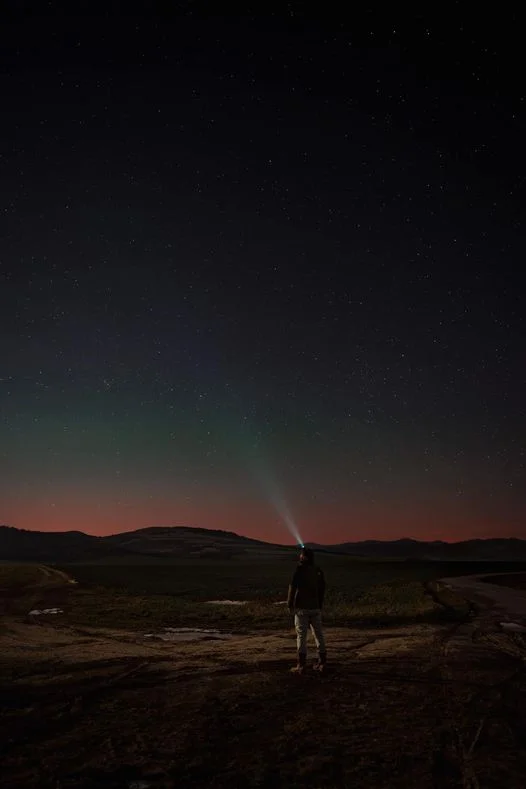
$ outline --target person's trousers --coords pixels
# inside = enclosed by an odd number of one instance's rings
[[[297,637],[297,650],[299,655],[307,655],[307,639],[309,627],[312,632],[318,653],[326,653],[325,641],[322,626],[321,609],[300,609],[295,611],[295,617],[294,621]]]

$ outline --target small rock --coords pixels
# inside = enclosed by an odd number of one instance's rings
[[[28,615],[30,616],[34,616],[52,614],[56,614],[63,613],[63,610],[59,608],[51,608],[49,609],[41,609],[43,610],[35,609],[30,611]]]
[[[526,633],[526,626],[517,623],[511,622],[501,622],[500,627],[505,631],[515,632],[520,633]]]

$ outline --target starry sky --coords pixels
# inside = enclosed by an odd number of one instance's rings
[[[432,12],[391,18],[370,8],[348,19],[326,10],[321,18],[303,12],[303,3],[282,3],[276,14],[248,3],[243,14],[211,15],[205,3],[175,3],[170,13],[129,6],[125,16],[68,14],[58,4],[11,3],[0,36],[0,522],[23,528],[106,534],[159,524],[226,529],[268,541],[293,543],[284,521],[294,520],[304,540],[323,542],[401,538],[460,540],[475,537],[526,536],[524,262],[526,258],[526,102],[517,19]]]

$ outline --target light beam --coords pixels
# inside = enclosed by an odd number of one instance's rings
[[[268,468],[264,468],[261,463],[258,463],[257,476],[268,497],[270,502],[284,523],[289,532],[299,546],[304,548],[304,542],[301,536],[300,531],[285,499],[274,477]]]

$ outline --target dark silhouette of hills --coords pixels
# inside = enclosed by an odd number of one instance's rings
[[[109,544],[124,551],[138,554],[172,556],[196,556],[223,557],[256,552],[260,554],[290,551],[285,546],[275,545],[239,535],[228,531],[207,529],[196,527],[178,526],[174,527],[150,527],[128,532],[121,533],[102,538]]]
[[[164,557],[226,558],[249,553],[263,555],[289,552],[290,548],[263,542],[226,531],[189,527],[152,527],[101,537],[92,536],[78,531],[56,532],[45,532],[19,529],[7,526],[0,526],[0,560],[63,563],[141,555]]]
[[[0,526],[0,560],[43,562],[61,562],[88,561],[99,558],[111,556],[119,553],[114,546],[105,542],[103,538],[92,536],[79,531],[55,532],[42,532],[22,529],[6,526]]]
[[[330,550],[359,557],[384,559],[388,558],[436,561],[526,561],[526,541],[515,538],[501,538],[475,539],[451,543],[440,541],[425,542],[407,538],[391,541],[370,540],[358,542],[348,542],[336,545],[330,546]],[[314,549],[325,550],[328,546],[313,544],[308,544]]]
[[[283,555],[297,549],[287,546],[277,545],[238,535],[233,532],[183,526],[165,527],[149,527],[98,538],[79,531],[47,532],[26,530],[0,525],[0,560],[63,563],[145,555],[161,557],[227,558],[246,555],[265,557]],[[314,550],[372,559],[388,559],[434,561],[526,561],[526,541],[514,538],[495,538],[491,539],[477,539],[453,543],[438,541],[427,542],[410,539],[387,541],[370,540],[359,542],[348,542],[336,545],[309,544]]]

